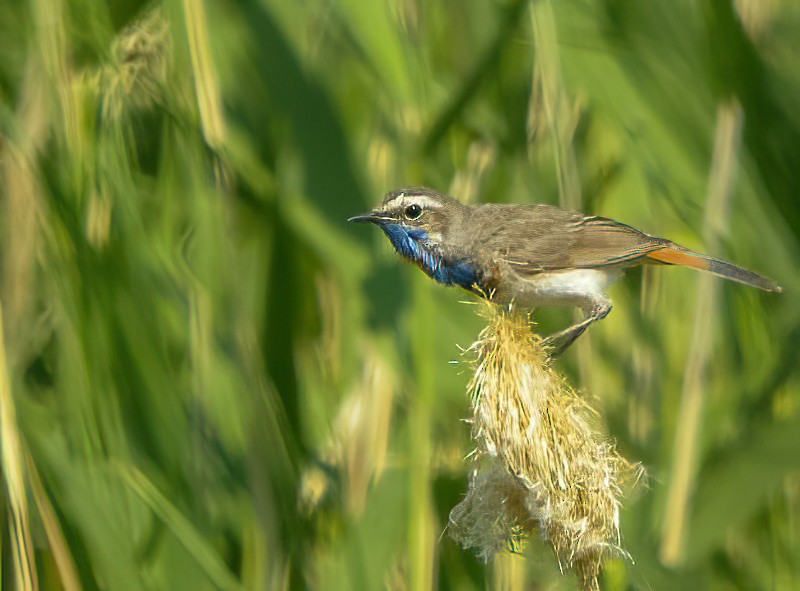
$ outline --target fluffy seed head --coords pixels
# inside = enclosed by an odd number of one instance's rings
[[[532,331],[529,316],[489,306],[489,323],[471,349],[475,354],[474,375],[469,386],[474,416],[473,434],[478,444],[475,467],[471,472],[469,490],[464,500],[450,512],[449,534],[465,547],[475,549],[486,560],[506,548],[517,550],[526,533],[536,528],[553,548],[561,566],[573,569],[583,589],[596,589],[603,560],[608,556],[625,554],[620,545],[619,523],[620,491],[617,477],[632,470],[597,428],[597,416],[552,367],[541,338]]]

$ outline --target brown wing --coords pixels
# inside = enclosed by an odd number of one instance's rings
[[[663,249],[668,241],[647,235],[632,227],[607,218],[595,216],[583,218],[576,228],[576,233],[569,259],[569,268],[579,268],[603,266],[631,262],[644,257],[653,251]]]
[[[491,253],[494,258],[515,266],[521,272],[534,273],[546,270],[587,268],[619,264],[633,261],[664,247],[666,241],[645,234],[627,225],[602,217],[587,217],[582,214],[544,205],[526,206],[522,205],[516,206],[485,205],[475,208],[470,225],[475,230],[471,240],[476,253]]]

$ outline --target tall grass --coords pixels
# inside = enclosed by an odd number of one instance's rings
[[[489,566],[442,535],[450,511],[467,491],[468,371],[448,363],[479,334],[483,322],[458,292],[441,288],[399,262],[380,237],[344,223],[398,185],[428,184],[473,201],[561,203],[602,214],[761,271],[783,283],[785,293],[775,296],[714,280],[712,298],[692,271],[663,268],[631,273],[614,290],[615,311],[558,364],[583,395],[595,397],[623,456],[647,467],[651,486],[625,502],[620,520],[621,542],[635,560],[608,564],[602,589],[793,588],[800,585],[800,382],[799,378],[800,152],[800,76],[796,67],[800,10],[793,2],[445,1],[164,1],[33,0],[0,3],[0,168],[3,346],[0,350],[3,494],[2,581],[12,589],[381,589],[574,588],[538,539]],[[542,332],[564,326],[569,313],[545,310],[534,314]]]

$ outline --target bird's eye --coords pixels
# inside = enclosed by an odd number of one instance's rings
[[[406,218],[410,220],[414,220],[420,217],[421,213],[422,213],[422,209],[419,205],[415,204],[410,204],[405,208],[404,213]]]

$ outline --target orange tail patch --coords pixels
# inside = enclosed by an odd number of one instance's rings
[[[684,266],[690,267],[706,271],[709,271],[709,260],[690,251],[686,250],[680,250],[673,247],[668,247],[647,253],[647,257],[666,264]]]
[[[666,264],[684,266],[705,271],[724,278],[767,291],[774,292],[782,291],[781,287],[772,280],[722,260],[688,250],[675,244],[669,244],[660,249],[649,252],[646,256],[650,259]]]

